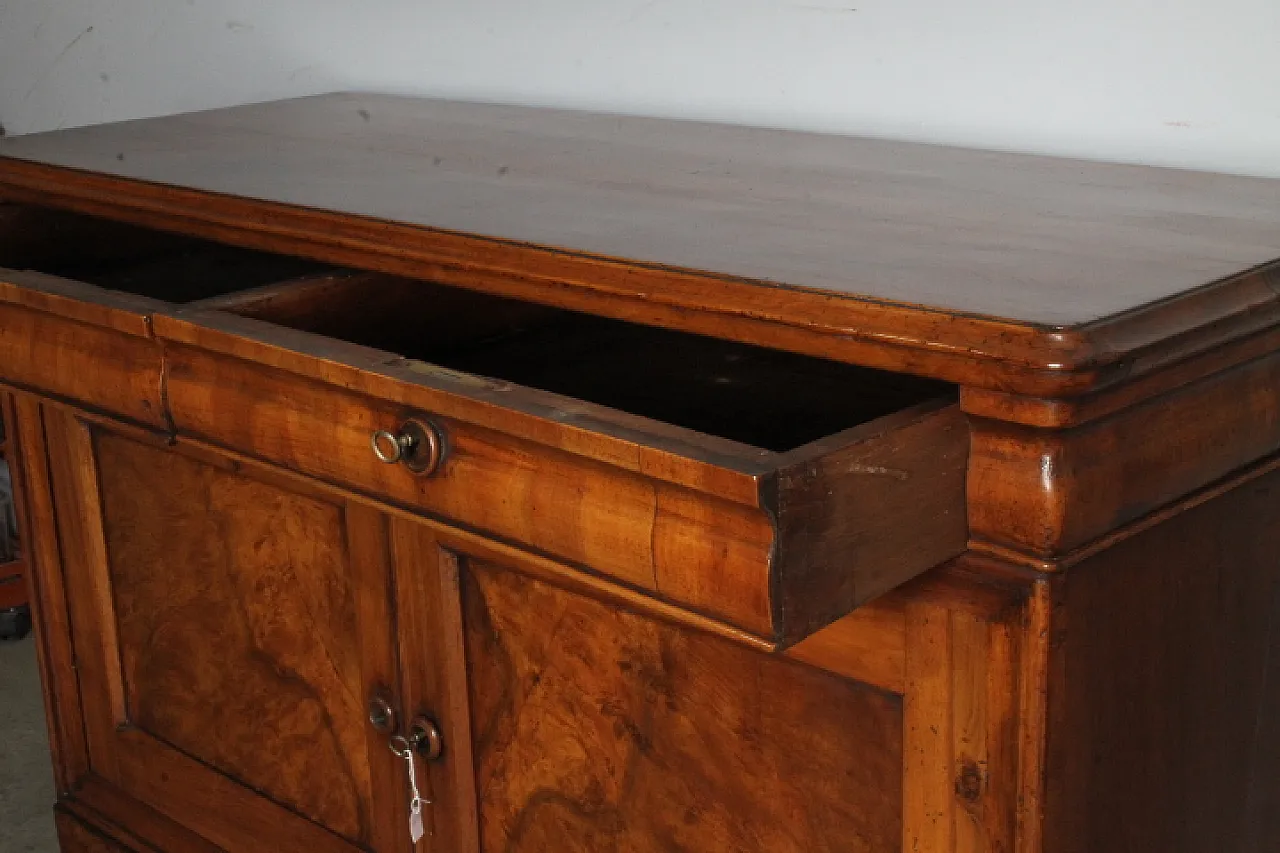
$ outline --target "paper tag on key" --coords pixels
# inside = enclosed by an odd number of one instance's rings
[[[410,836],[413,844],[417,844],[424,836],[424,827],[421,803],[417,803],[416,807],[411,807],[410,820]]]
[[[408,742],[402,736],[393,736],[390,747],[392,752],[406,762],[410,792],[409,813],[410,811],[409,829],[412,844],[416,845],[423,837],[425,833],[423,815],[423,804],[430,804],[431,800],[422,798],[417,784],[415,754]],[[403,746],[397,746],[398,741]]]

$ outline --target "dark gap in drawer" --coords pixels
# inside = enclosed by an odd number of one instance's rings
[[[738,343],[584,315],[569,315],[556,322],[477,345],[424,355],[424,359],[461,371],[498,378],[582,399],[774,451],[787,450],[946,393],[937,383]]]
[[[20,205],[4,205],[0,207],[0,267],[32,270],[175,303],[191,302],[301,276],[327,268],[312,261],[264,253],[65,212]]]
[[[278,292],[260,301],[227,307],[235,313],[379,349],[452,369],[541,389],[773,451],[785,451],[916,404],[954,393],[953,388],[943,383],[697,335],[604,318],[477,293],[463,289],[373,274],[356,274],[349,278],[299,287],[294,299],[282,299]]]

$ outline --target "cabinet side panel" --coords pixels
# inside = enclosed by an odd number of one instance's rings
[[[1055,644],[1049,728],[1045,850],[1049,853],[1127,853],[1138,850],[1177,853],[1272,851],[1280,847],[1280,677],[1274,671],[1280,662],[1280,472],[1273,471],[1115,546],[1071,570],[1059,591],[1060,627]]]
[[[713,850],[778,853],[828,851],[883,853],[900,850],[902,826],[902,704],[899,698],[793,662],[756,653],[721,639],[654,622],[473,559],[466,563],[462,581],[483,851],[625,851]]]

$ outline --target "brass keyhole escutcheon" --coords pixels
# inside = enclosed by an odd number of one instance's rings
[[[386,696],[379,693],[371,697],[367,707],[368,719],[372,727],[381,734],[391,734],[397,730],[397,715],[394,707]]]

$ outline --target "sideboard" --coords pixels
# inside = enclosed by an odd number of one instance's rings
[[[361,94],[338,94],[0,140],[0,367],[58,790],[56,819],[65,851],[375,853],[706,853],[1257,853],[1280,845],[1280,485],[1280,181],[718,125]]]

